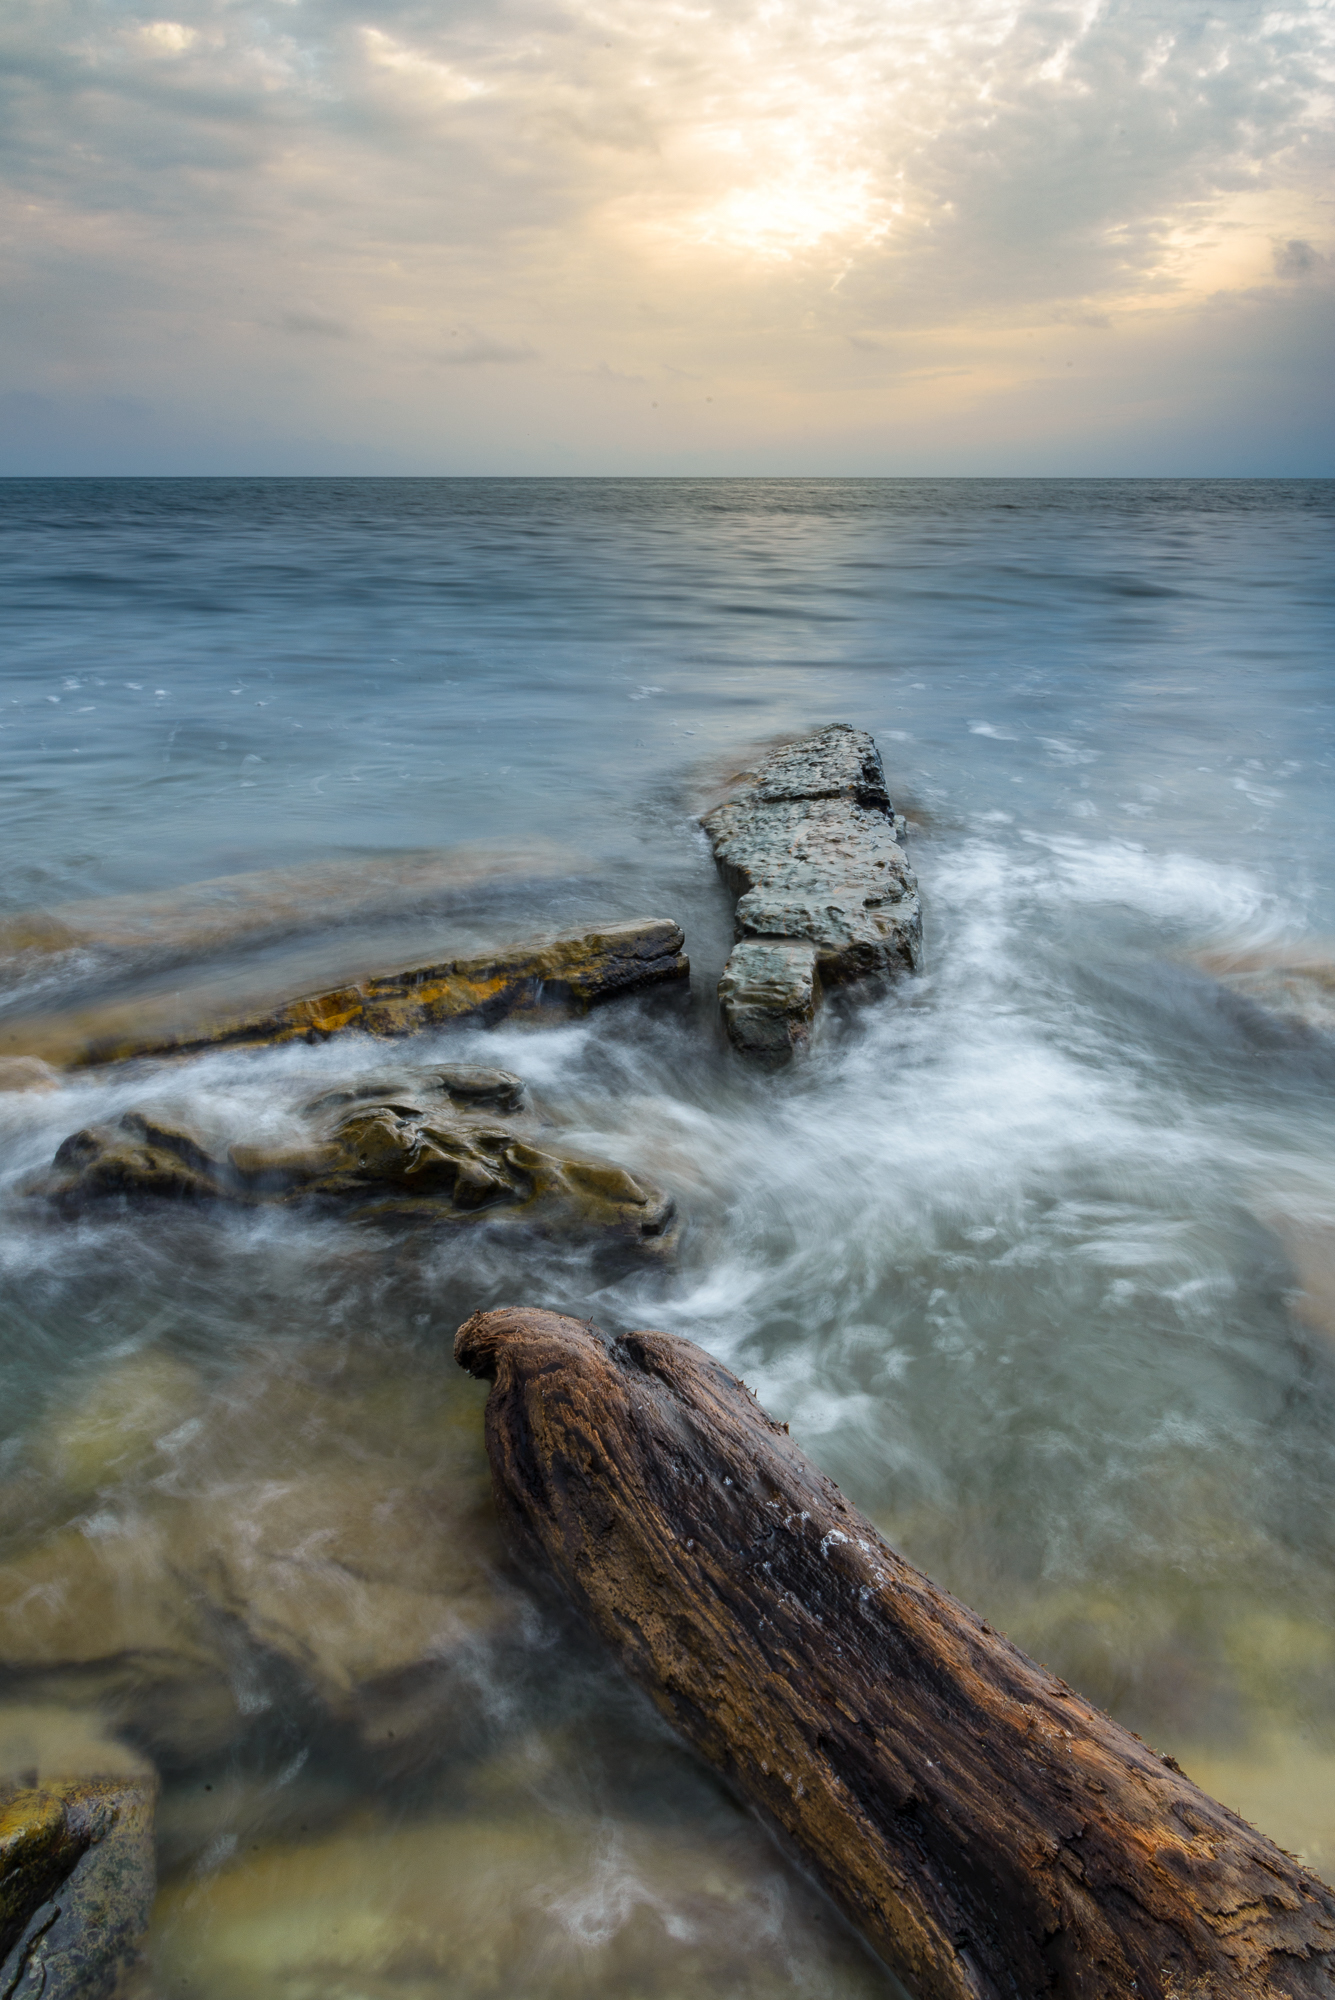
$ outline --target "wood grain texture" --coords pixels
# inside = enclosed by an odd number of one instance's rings
[[[509,1308],[476,1315],[458,1330],[456,1358],[475,1375],[492,1381],[486,1432],[496,1498],[516,1554],[549,1570],[670,1720],[780,1830],[918,2000],[1243,2000],[1298,2000],[1335,1995],[1335,1893],[898,1556],[729,1372],[688,1341],[649,1331],[610,1341],[592,1324],[537,1310]]]

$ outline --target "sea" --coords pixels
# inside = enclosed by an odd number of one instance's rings
[[[443,1029],[387,1050],[362,1036],[78,1070],[0,1100],[0,1775],[155,1772],[159,1883],[143,1974],[153,2000],[866,2000],[903,1993],[803,1873],[558,1604],[509,1567],[489,1499],[479,1386],[452,1361],[454,1329],[478,1307],[525,1303],[688,1336],[725,1361],[904,1555],[1320,1873],[1335,1863],[1335,481],[801,479],[109,479],[0,481],[0,1031],[7,1043],[102,1006],[317,986],[369,966],[614,918],[673,917],[692,961],[690,1000],[623,1000],[557,1025]],[[519,1073],[566,1137],[670,1191],[682,1223],[673,1257],[611,1270],[579,1242],[502,1241],[470,1228],[366,1228],[325,1214],[108,1202],[68,1216],[28,1190],[67,1135],[147,1102],[230,1136],[282,1131],[300,1097],[394,1062],[491,1063]],[[922,972],[827,1015],[807,1057],[778,1074],[751,1069],[721,1037],[715,995],[733,916],[698,818],[770,745],[837,721],[873,732],[922,888]],[[337,888],[430,850],[446,887],[378,909]],[[258,874],[259,925],[205,939],[174,917]]]

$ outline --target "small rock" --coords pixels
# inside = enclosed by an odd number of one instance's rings
[[[808,1042],[820,991],[815,944],[787,942],[766,937],[743,940],[731,953],[719,984],[719,997],[730,1039],[740,1050],[777,1064],[786,1061]]]
[[[58,1087],[60,1080],[58,1072],[41,1059],[30,1056],[0,1058],[0,1091],[15,1092],[49,1091]]]

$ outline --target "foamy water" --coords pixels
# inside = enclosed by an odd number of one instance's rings
[[[152,1760],[165,1777],[154,1993],[263,1996],[887,1994],[895,1990],[782,1857],[572,1627],[505,1573],[486,1499],[479,1391],[450,1361],[453,1328],[475,1307],[518,1299],[687,1334],[725,1359],[906,1554],[1328,1876],[1335,1868],[1335,1042],[1253,968],[1332,939],[1330,489],[1323,486],[753,483],[160,485],[7,491],[11,578],[9,909],[350,853],[501,836],[580,849],[579,880],[507,892],[506,925],[640,910],[679,917],[696,967],[694,1011],[619,1006],[564,1029],[445,1033],[391,1053],[513,1067],[571,1138],[669,1186],[686,1222],[676,1264],[608,1279],[581,1249],[366,1231],[295,1214],[47,1216],[17,1191],[71,1129],[152,1100],[222,1136],[280,1136],[302,1096],[387,1054],[357,1040],[73,1079],[50,1095],[0,1096],[7,1622],[14,1673],[0,1751],[43,1757],[39,1706]],[[927,920],[927,972],[871,1007],[832,1015],[809,1063],[779,1078],[751,1076],[721,1049],[709,1004],[730,922],[693,810],[748,744],[836,718],[873,729],[911,828]],[[98,999],[117,975],[105,963],[65,966],[65,997]],[[486,901],[422,930],[487,922]]]

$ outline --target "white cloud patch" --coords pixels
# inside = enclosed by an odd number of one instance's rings
[[[137,30],[138,37],[143,46],[152,53],[174,55],[180,54],[191,47],[198,38],[197,31],[178,22],[162,20],[144,24]]]
[[[222,440],[276,465],[326,439],[334,459],[414,468],[912,469],[1265,470],[1280,437],[1311,450],[1329,340],[1332,25],[1319,0],[1271,14],[1228,0],[1204,14],[1180,0],[1021,5],[1010,0],[542,0],[458,0],[448,10],[383,0],[370,21],[339,0],[263,9],[252,0],[196,0],[182,21],[112,15],[97,0],[10,0],[0,32],[0,173],[6,204],[7,357],[0,391],[69,411],[144,396],[174,449],[201,464]],[[610,417],[589,354],[642,393],[642,423],[629,393]],[[1232,464],[1189,462],[1226,442]]]

